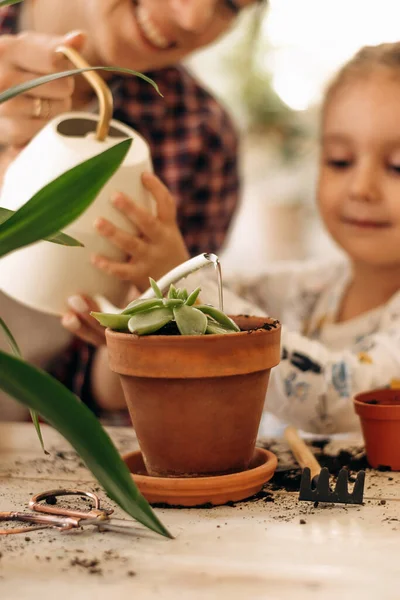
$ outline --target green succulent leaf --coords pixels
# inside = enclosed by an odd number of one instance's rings
[[[130,315],[118,314],[113,314],[97,312],[91,312],[90,314],[104,327],[108,327],[114,330],[127,332],[129,331],[128,326],[129,319],[131,318]]]
[[[188,293],[186,289],[185,289],[180,290],[179,288],[178,292],[177,297],[185,302],[187,301],[188,297]]]
[[[66,246],[77,247],[83,247],[82,243],[68,235],[61,232],[58,232],[43,239],[50,242]],[[2,223],[12,216],[16,212],[0,206],[0,224]]]
[[[168,293],[168,298],[171,299],[177,299],[177,290],[173,284],[171,284]]]
[[[17,96],[47,83],[64,78],[81,74],[85,72],[101,70],[127,74],[141,78],[152,85],[160,96],[162,95],[156,83],[148,77],[136,71],[130,69],[110,66],[111,67],[100,66],[95,67],[90,67],[68,70],[47,75],[36,78],[9,88],[0,94],[0,104]]]
[[[150,284],[157,298],[162,299],[163,297],[163,295],[155,280],[151,278],[149,278]]]
[[[163,303],[165,307],[172,308],[181,306],[184,304],[183,300],[179,299],[171,298],[166,298],[168,299],[163,299]]]
[[[15,356],[21,358],[22,356],[20,349],[16,340],[8,327],[4,321],[0,317],[0,329],[2,329],[5,334],[7,340],[11,350]],[[42,449],[45,454],[49,454],[48,453],[45,448],[42,434],[41,430],[38,416],[36,412],[30,409],[31,418],[38,436],[39,441],[41,445]]]
[[[240,329],[234,321],[224,313],[216,308],[208,305],[197,305],[196,308],[203,313],[210,316],[216,321],[227,328],[239,333]]]
[[[206,332],[206,334],[232,334],[236,332],[232,329],[229,329],[212,319],[208,318],[207,317],[208,322]]]
[[[68,440],[109,495],[119,506],[135,519],[150,529],[166,537],[172,537],[157,517],[135,484],[128,469],[111,440],[93,413],[71,392],[45,372],[32,366],[18,358],[0,351],[0,388],[39,414]]]
[[[111,176],[118,168],[123,161],[133,140],[128,139],[110,148],[98,155],[76,166],[60,176],[43,188],[9,218],[0,225],[0,257],[16,249],[30,244],[53,234],[77,218],[91,203]]]
[[[131,317],[128,323],[128,327],[131,332],[139,336],[152,334],[160,329],[172,320],[173,320],[173,313],[171,309],[164,307],[138,313],[132,316]]]
[[[158,298],[154,298],[150,299],[138,299],[130,303],[122,312],[122,314],[132,315],[137,313],[146,311],[154,308],[163,306],[163,301]]]
[[[188,306],[192,306],[196,301],[201,291],[201,287],[198,287],[189,295],[185,303]]]
[[[202,312],[191,306],[184,305],[173,309],[174,316],[176,323],[181,335],[202,335],[206,332],[207,326],[207,317]]]

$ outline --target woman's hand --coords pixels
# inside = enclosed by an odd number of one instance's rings
[[[85,342],[98,347],[102,346],[106,344],[105,333],[105,328],[101,326],[95,318],[90,315],[91,310],[99,313],[100,309],[96,302],[91,297],[84,295],[75,295],[68,298],[69,311],[63,315],[61,322],[64,328]],[[139,297],[140,293],[136,287],[131,286],[122,306],[125,306],[132,301]]]
[[[137,234],[126,232],[116,227],[108,220],[100,218],[95,221],[95,228],[99,233],[127,255],[128,260],[124,262],[113,261],[101,255],[94,255],[91,260],[95,266],[109,275],[113,275],[122,280],[129,281],[142,291],[146,290],[149,286],[149,277],[158,279],[175,267],[188,259],[189,255],[176,221],[176,207],[174,199],[165,186],[157,177],[149,173],[144,173],[142,177],[143,186],[152,194],[156,202],[157,214],[153,215],[148,211],[139,207],[126,195],[117,192],[113,198],[113,205],[136,226]]]
[[[82,295],[76,295],[68,298],[68,303],[70,310],[62,317],[61,322],[64,328],[85,342],[98,347],[106,344],[105,335],[105,329],[90,314],[91,311],[99,312],[99,307],[93,299],[88,296]]]
[[[54,52],[59,45],[66,45],[81,50],[86,39],[85,33],[79,32],[74,32],[64,36],[52,36],[30,32],[26,32],[16,35],[1,35],[0,40],[0,93],[14,86],[42,76],[71,68],[68,62]],[[8,101],[0,104],[0,146],[20,148],[27,144],[42,127],[52,118],[71,109],[74,84],[72,77],[55,81],[33,89]]]

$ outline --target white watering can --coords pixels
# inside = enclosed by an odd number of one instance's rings
[[[85,247],[68,247],[43,241],[13,252],[0,261],[0,289],[16,300],[34,309],[50,314],[61,315],[68,309],[66,301],[69,296],[82,293],[95,296],[103,310],[110,308],[110,304],[120,305],[129,287],[129,282],[121,282],[95,268],[90,262],[90,254],[95,253],[103,254],[114,260],[123,260],[123,254],[94,230],[93,223],[97,217],[105,217],[122,229],[132,232],[133,226],[111,205],[110,198],[113,191],[121,191],[132,197],[137,204],[150,210],[154,210],[154,200],[141,184],[141,174],[145,171],[152,171],[151,157],[147,143],[136,131],[121,123],[111,119],[113,107],[111,92],[96,72],[92,71],[84,74],[95,89],[100,103],[100,116],[84,112],[71,112],[57,117],[47,124],[20,153],[6,173],[0,197],[0,206],[16,211],[45,185],[69,169],[127,138],[133,138],[133,143],[122,165],[105,186],[88,209],[63,231],[83,243]],[[79,68],[89,66],[75,50],[63,47],[58,49]]]

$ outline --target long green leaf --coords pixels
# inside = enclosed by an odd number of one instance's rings
[[[131,317],[130,315],[118,314],[112,314],[97,312],[90,312],[91,316],[95,318],[103,327],[108,327],[114,330],[121,331],[129,332],[128,323]]]
[[[7,340],[9,344],[11,350],[16,356],[21,358],[22,356],[20,349],[17,342],[14,337],[10,330],[4,321],[0,318],[0,327],[4,332]],[[45,448],[41,430],[38,416],[36,412],[30,409],[31,418],[34,425],[42,448],[44,453],[48,454]]]
[[[138,299],[131,302],[122,312],[123,315],[127,314],[128,315],[132,315],[136,313],[150,310],[150,309],[163,306],[163,301],[158,298],[153,298],[149,299]]]
[[[112,499],[131,516],[150,529],[166,537],[173,537],[159,520],[135,484],[128,469],[111,440],[92,412],[71,392],[51,376],[21,360],[0,351],[0,388],[31,409],[36,411],[68,440]]]
[[[82,243],[70,236],[61,232],[55,234],[44,238],[47,241],[58,244],[66,246],[75,247],[83,247]],[[0,224],[2,223],[12,216],[16,212],[0,206]]]
[[[85,72],[101,70],[127,74],[136,76],[144,80],[152,85],[160,96],[162,95],[156,83],[148,77],[136,71],[129,69],[117,67],[112,67],[99,66],[95,67],[90,67],[68,70],[47,75],[25,82],[9,88],[0,94],[0,104],[21,94],[47,83],[64,78],[81,74]]]
[[[92,202],[105,184],[123,161],[133,140],[127,139],[96,156],[74,167],[51,182],[37,193],[8,219],[0,225],[0,257],[16,249],[30,244],[53,234],[77,218]]]
[[[196,305],[196,309],[197,309],[206,315],[210,316],[216,321],[225,327],[239,333],[240,329],[234,321],[224,313],[214,307],[207,305]]]
[[[0,8],[3,7],[19,3],[20,3],[24,0],[1,0],[0,3]]]

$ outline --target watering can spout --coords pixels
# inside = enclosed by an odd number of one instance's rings
[[[192,258],[173,269],[160,279],[157,284],[161,291],[164,293],[169,289],[170,285],[175,283],[207,265],[213,264],[215,267],[219,262],[218,257],[212,253],[203,253]],[[146,299],[155,297],[154,291],[151,287],[139,297],[141,298]]]
[[[202,253],[177,266],[157,281],[157,285],[163,294],[167,292],[171,284],[174,284],[193,273],[206,266],[211,264],[215,267],[219,265],[219,261],[218,256],[212,253]],[[119,313],[121,309],[118,308],[113,305],[103,297],[99,296],[94,297],[102,312],[115,313]],[[143,299],[150,299],[155,297],[155,291],[150,287],[138,298]]]

